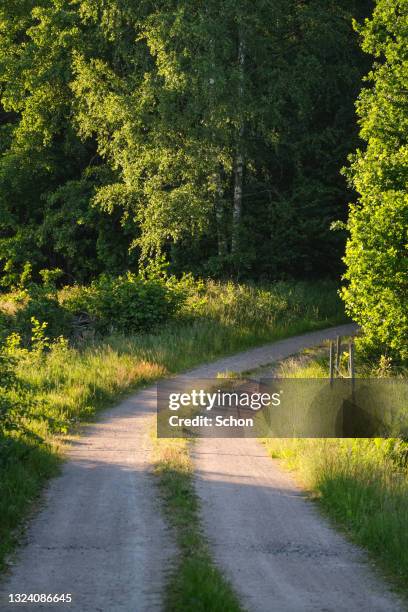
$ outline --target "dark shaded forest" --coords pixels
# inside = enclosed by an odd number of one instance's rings
[[[223,1],[201,3],[104,1],[16,0],[2,4],[0,16],[1,157],[0,166],[0,253],[3,287],[17,285],[25,270],[38,278],[38,270],[61,268],[64,282],[87,282],[102,271],[116,274],[137,269],[140,261],[162,252],[168,257],[173,272],[245,279],[271,279],[339,276],[346,233],[329,231],[332,222],[347,219],[347,204],[353,196],[340,172],[359,140],[354,104],[371,61],[362,51],[351,19],[360,20],[372,11],[372,2],[314,0],[261,0],[254,3]]]

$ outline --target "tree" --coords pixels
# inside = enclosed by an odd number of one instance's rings
[[[338,175],[355,130],[352,122],[353,98],[357,91],[362,65],[351,26],[351,13],[366,3],[347,1],[341,3],[258,0],[253,4],[228,0],[195,4],[165,0],[137,5],[113,2],[99,11],[88,12],[96,27],[103,32],[109,23],[118,29],[114,35],[106,31],[102,35],[117,41],[124,19],[134,38],[121,45],[116,64],[98,57],[76,56],[74,89],[79,105],[78,120],[83,136],[96,138],[100,153],[118,173],[118,183],[99,190],[95,201],[107,211],[116,201],[128,215],[135,215],[142,234],[136,239],[145,257],[163,249],[181,255],[182,267],[188,266],[194,249],[197,262],[207,252],[210,260],[214,234],[218,238],[217,259],[242,273],[243,266],[276,278],[283,274],[328,273],[341,252],[339,240],[328,231],[332,219],[345,216],[346,189]],[[115,20],[101,15],[115,14]]]
[[[78,118],[82,134],[96,137],[100,152],[120,174],[120,182],[98,192],[96,200],[101,207],[109,209],[113,201],[121,201],[125,214],[134,213],[142,229],[139,244],[145,257],[186,236],[200,235],[215,211],[218,221],[219,253],[227,242],[222,225],[224,221],[223,196],[231,181],[237,126],[243,115],[236,107],[236,95],[231,96],[231,91],[239,92],[237,81],[242,79],[242,70],[236,66],[234,15],[230,14],[234,4],[209,2],[204,6],[191,7],[191,3],[165,1],[129,7],[112,3],[107,9],[126,22],[134,34],[128,45],[121,45],[121,60],[113,63],[104,59],[77,56],[75,65],[77,77],[73,87],[79,102]],[[92,17],[104,36],[106,20],[93,12]],[[219,19],[220,9],[224,19]]]
[[[66,279],[83,281],[104,270],[119,271],[164,250],[177,272],[187,269],[200,273],[273,278],[336,274],[343,239],[328,231],[332,220],[345,217],[347,188],[338,175],[356,131],[352,116],[363,64],[351,26],[351,16],[366,10],[370,2],[353,0],[257,0],[250,5],[242,0],[213,0],[193,4],[184,0],[110,0],[13,0],[2,5],[0,16],[0,90],[4,139],[0,153],[0,259],[9,282],[14,282],[29,258],[36,273],[41,267],[63,268]]]
[[[97,155],[95,143],[91,141],[81,141],[76,131],[74,101],[70,87],[72,77],[72,54],[79,49],[95,47],[99,42],[82,25],[77,6],[66,0],[13,0],[2,3],[0,11],[0,92],[2,111],[2,136],[0,164],[0,259],[3,270],[2,284],[16,284],[26,262],[30,261],[35,273],[41,268],[62,267],[68,280],[85,280],[110,266],[121,271],[129,262],[128,249],[131,239],[127,238],[117,214],[110,216],[90,206],[95,186],[112,180],[113,173]],[[112,225],[116,231],[112,237]]]
[[[408,128],[408,0],[378,0],[373,16],[357,28],[362,37],[363,49],[375,57],[375,63],[367,78],[368,85],[362,92],[357,104],[361,136],[367,143],[364,150],[357,149],[348,172],[351,182],[359,194],[359,200],[351,206],[348,227],[350,234],[345,257],[347,286],[343,289],[343,296],[349,313],[361,326],[364,333],[363,344],[368,351],[390,354],[401,360],[408,358],[408,309],[407,305],[408,285],[408,193],[408,151],[406,139]]]

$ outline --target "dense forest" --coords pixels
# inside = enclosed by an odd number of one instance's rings
[[[358,141],[354,105],[369,65],[352,26],[352,18],[361,19],[370,12],[372,2],[341,1],[260,0],[252,4],[227,0],[194,4],[179,1],[139,2],[88,0],[17,0],[2,3],[0,18],[1,145],[0,186],[0,253],[3,285],[15,284],[28,262],[36,273],[41,269],[62,268],[66,282],[90,280],[96,273],[137,269],[139,260],[160,252],[166,253],[175,272],[190,270],[198,274],[258,279],[338,275],[346,233],[330,231],[331,222],[347,218],[347,204],[352,196],[339,172]]]
[[[0,261],[2,290],[12,289],[50,274],[62,285],[88,284],[101,274],[137,273],[151,261],[165,258],[176,277],[188,271],[199,277],[264,282],[286,279],[339,278],[346,271],[344,295],[349,312],[371,338],[368,344],[380,343],[401,356],[401,342],[408,329],[405,301],[407,286],[406,255],[407,1],[257,0],[253,3],[225,0],[193,4],[182,1],[74,0],[11,0],[0,4]]]

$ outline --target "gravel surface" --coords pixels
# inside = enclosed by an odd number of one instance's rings
[[[154,388],[138,393],[115,408],[105,411],[97,423],[85,428],[84,433],[71,447],[61,475],[50,482],[40,511],[32,520],[10,576],[0,590],[0,610],[45,610],[85,612],[148,612],[161,609],[165,568],[169,566],[176,550],[160,512],[158,497],[150,462],[151,444],[149,430],[156,405],[156,392]],[[8,604],[8,593],[72,593],[72,604]]]
[[[195,446],[196,490],[201,502],[202,522],[215,559],[250,612],[398,612],[408,609],[390,590],[369,564],[367,556],[330,526],[294,481],[291,475],[280,468],[278,462],[270,458],[261,444],[255,439],[206,438],[199,440]],[[219,370],[243,371],[286,358],[304,348],[319,344],[325,339],[352,334],[356,328],[352,326],[343,326],[282,341],[216,364]],[[207,375],[214,375],[214,368]]]
[[[277,463],[269,458],[261,444],[255,439],[201,439],[195,451],[196,489],[201,501],[202,521],[216,560],[248,611],[271,612],[392,612],[406,610],[368,564],[366,556],[329,525],[311,501],[307,499],[288,473],[284,472]]]

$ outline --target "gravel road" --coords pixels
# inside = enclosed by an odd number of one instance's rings
[[[6,612],[20,609],[86,612],[151,612],[162,609],[163,585],[176,548],[160,512],[157,492],[151,470],[151,444],[148,433],[156,403],[156,388],[152,387],[136,394],[113,409],[104,412],[96,423],[84,428],[83,435],[72,444],[60,476],[50,482],[39,510],[29,523],[23,545],[18,552],[10,573],[0,586],[0,610]],[[276,612],[318,610],[400,610],[391,595],[382,594],[383,586],[367,573],[358,553],[327,526],[286,475],[282,474],[265,455],[256,440],[213,440],[204,440],[197,449],[197,489],[203,503],[203,519],[214,547],[215,555],[250,609]],[[224,370],[244,371],[280,359],[337,334],[351,333],[353,327],[343,327],[315,332],[242,353],[190,371],[187,376],[200,378],[211,377]],[[8,593],[72,593],[73,604],[8,605]]]
[[[41,511],[32,520],[10,576],[0,590],[0,611],[35,610],[89,612],[149,612],[161,609],[162,593],[165,571],[176,551],[160,512],[159,503],[150,461],[151,445],[149,433],[156,404],[156,389],[150,388],[123,402],[118,406],[103,413],[97,423],[85,428],[82,436],[72,445],[60,476],[52,481],[47,489]],[[72,593],[72,604],[8,604],[8,593]]]
[[[291,475],[280,468],[278,462],[267,455],[263,446],[255,439],[226,439],[208,438],[199,440],[195,446],[196,491],[201,501],[202,522],[216,561],[230,581],[246,609],[253,612],[400,612],[408,608],[388,588],[385,583],[372,568],[366,555],[330,526],[294,481]],[[318,345],[324,338],[332,338],[338,333],[344,335],[354,332],[352,328],[337,329],[293,338],[267,347],[267,361],[260,353],[259,360],[253,359],[253,367],[285,358],[307,346]],[[226,370],[246,370],[250,368],[247,355],[241,354],[241,369],[232,363],[223,365]]]
[[[359,549],[348,542],[328,524],[311,501],[307,499],[288,473],[283,472],[266,454],[264,449],[256,439],[212,439],[200,440],[194,456],[197,472],[196,489],[201,501],[202,520],[216,560],[240,597],[243,605],[251,612],[394,612],[406,609],[389,590],[368,564],[366,556]]]

